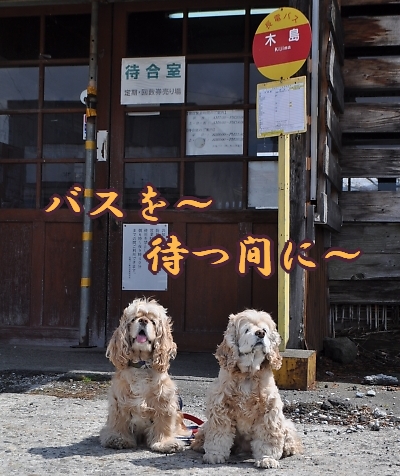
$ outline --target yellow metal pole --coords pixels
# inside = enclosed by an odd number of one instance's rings
[[[278,253],[281,253],[285,244],[289,239],[290,211],[290,155],[289,140],[290,136],[287,134],[279,135],[278,144],[278,151],[279,155],[278,162]],[[278,267],[278,331],[282,339],[280,351],[285,351],[289,336],[289,274],[283,270],[279,263]]]

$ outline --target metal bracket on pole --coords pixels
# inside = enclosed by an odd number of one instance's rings
[[[282,251],[286,242],[289,240],[290,220],[290,134],[279,135],[278,144],[278,152],[279,156],[278,161],[278,251]],[[285,351],[287,343],[289,339],[289,283],[290,285],[289,274],[280,266],[278,266],[278,331],[282,339],[280,351]]]

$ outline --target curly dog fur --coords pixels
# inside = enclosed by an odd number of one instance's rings
[[[175,439],[177,435],[188,435],[178,404],[177,389],[168,374],[170,359],[175,358],[177,349],[171,333],[171,320],[163,307],[154,300],[136,299],[124,310],[119,326],[115,331],[109,343],[106,354],[117,369],[112,380],[109,396],[108,416],[106,424],[100,433],[100,441],[103,446],[117,449],[134,448],[143,441],[152,450],[164,453],[170,453],[184,449],[182,443]]]
[[[209,389],[206,407],[207,420],[196,436],[191,449],[205,452],[203,458],[204,462],[213,464],[225,462],[229,457],[231,450],[252,452],[255,459],[255,466],[261,468],[277,468],[281,457],[302,453],[302,444],[292,422],[286,419],[283,414],[283,404],[276,386],[272,370],[281,368],[282,359],[279,353],[280,337],[276,330],[275,324],[268,313],[254,310],[247,310],[238,314],[230,316],[228,325],[222,342],[218,347],[215,355],[220,365],[219,377]]]

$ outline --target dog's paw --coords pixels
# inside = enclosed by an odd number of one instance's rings
[[[221,464],[225,462],[226,462],[226,458],[223,455],[219,454],[210,453],[206,453],[203,457],[203,462],[209,464]]]
[[[102,446],[109,448],[120,450],[125,449],[132,449],[137,447],[137,443],[133,440],[127,440],[121,437],[115,436],[114,437],[110,437],[107,439],[101,442]]]
[[[303,453],[303,446],[300,440],[298,439],[291,439],[289,440],[287,439],[284,444],[282,457],[286,457]]]
[[[205,437],[203,428],[200,428],[198,432],[195,435],[194,439],[191,443],[190,448],[195,451],[202,453],[204,453],[204,439]]]
[[[190,449],[191,449],[195,451],[200,453],[204,453],[204,451],[203,442],[202,442],[195,440],[190,444]]]
[[[255,461],[255,466],[259,468],[279,468],[279,463],[276,459],[269,457],[265,457],[263,458]]]
[[[150,448],[154,451],[162,453],[166,453],[166,454],[179,452],[184,450],[184,448],[183,444],[179,441],[175,439],[173,440],[164,441],[153,443]]]

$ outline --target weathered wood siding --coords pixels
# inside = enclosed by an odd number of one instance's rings
[[[381,177],[385,178],[400,177],[400,149],[373,149],[359,148],[350,146],[342,148],[341,163],[344,168],[346,177],[354,178],[363,176],[368,170],[368,174],[372,177]]]
[[[323,338],[330,334],[327,264],[320,258],[326,250],[330,237],[331,230],[340,230],[342,217],[338,202],[338,194],[341,188],[341,172],[339,163],[342,135],[339,116],[344,110],[344,81],[342,73],[342,67],[344,59],[344,50],[343,29],[338,0],[322,0],[320,5],[319,52],[319,86],[318,109],[317,173],[316,204],[310,204],[307,208],[307,216],[314,215],[314,220],[311,227],[308,223],[307,239],[315,239],[315,245],[310,252],[310,256],[320,263],[318,269],[308,273],[305,285],[307,291],[306,310],[306,317],[304,329],[305,343],[308,349],[322,350]]]
[[[339,161],[343,178],[354,178],[395,179],[400,177],[400,30],[400,1],[364,0],[341,0],[345,43],[344,76],[345,98],[344,111],[340,118],[343,146],[340,152]],[[356,262],[331,261],[328,266],[330,302],[337,318],[338,307],[344,320],[352,318],[345,313],[353,313],[355,309],[382,309],[386,312],[387,306],[397,306],[400,302],[400,194],[398,190],[382,191],[378,190],[340,192],[339,202],[343,215],[343,226],[340,233],[332,235],[332,245],[350,250],[361,249],[364,253]]]
[[[339,6],[337,0],[324,0],[320,7],[320,64],[324,66],[320,69],[319,88],[319,109],[318,128],[319,133],[318,146],[318,168],[316,217],[315,221],[317,225],[321,225],[329,230],[340,231],[342,220],[340,209],[338,205],[338,195],[341,185],[341,173],[338,158],[342,145],[342,134],[339,116],[344,110],[344,81],[342,73],[342,65],[344,58],[344,50],[343,29]]]

